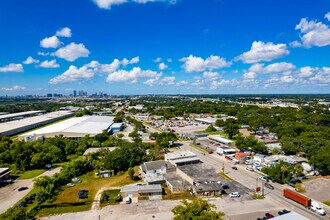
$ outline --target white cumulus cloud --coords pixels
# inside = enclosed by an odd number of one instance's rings
[[[185,71],[190,72],[203,72],[207,70],[211,71],[215,69],[218,69],[231,66],[232,62],[228,62],[223,58],[219,56],[214,56],[212,55],[204,60],[203,58],[191,55],[188,57],[184,57],[179,60],[179,61],[184,62],[183,67]]]
[[[216,72],[203,72],[203,77],[208,81],[213,81],[219,79],[219,74]]]
[[[161,62],[158,66],[159,70],[164,70],[168,68],[168,66],[166,64],[162,62],[162,64]]]
[[[111,9],[112,6],[116,5],[120,5],[125,3],[132,2],[140,4],[143,4],[151,2],[163,2],[171,4],[175,4],[176,2],[176,0],[93,0],[96,5],[100,8],[103,9]]]
[[[106,80],[108,83],[115,82],[126,82],[135,83],[137,82],[139,78],[153,78],[161,76],[161,73],[158,73],[154,71],[148,70],[143,70],[139,67],[134,67],[133,69],[129,71],[125,70],[119,70],[109,74]]]
[[[247,72],[243,74],[243,78],[246,79],[253,79],[257,77],[257,74],[254,72]]]
[[[278,62],[280,63],[275,63],[264,66],[264,64],[256,64],[252,65],[249,69],[250,72],[261,73],[261,74],[272,73],[280,73],[294,70],[296,67],[292,63],[284,62]]]
[[[57,68],[61,66],[56,62],[56,59],[53,60],[49,61],[47,60],[43,61],[39,66],[43,68]]]
[[[53,36],[51,37],[45,38],[40,41],[40,46],[44,48],[57,48],[61,43],[57,37],[58,36]]]
[[[133,58],[129,60],[130,59],[124,58],[121,62],[121,64],[124,66],[131,64],[135,64],[139,62],[140,60],[138,55],[137,57],[133,57]]]
[[[186,81],[184,80],[183,80],[178,82],[177,81],[176,86],[182,86],[190,84]]]
[[[23,60],[23,64],[27,64],[25,65],[31,64],[35,64],[40,62],[40,61],[33,58],[34,57],[29,56],[24,62]]]
[[[263,43],[265,42],[259,41],[254,41],[252,44],[251,48],[249,51],[245,52],[236,58],[236,60],[240,60],[244,62],[245,63],[255,63],[263,61],[271,61],[275,59],[283,57],[289,54],[289,51],[286,44],[275,44],[271,42]]]
[[[71,65],[67,71],[66,71],[62,74],[54,78],[49,81],[50,84],[58,84],[71,82],[88,80],[89,79],[93,77],[95,73],[94,72],[92,69],[85,66],[78,68],[75,66]]]
[[[330,13],[329,11],[326,15],[325,13],[325,17],[329,22],[330,20]]]
[[[0,67],[0,72],[24,72],[22,64],[20,64],[10,63],[10,64]]]
[[[55,52],[51,54],[53,55],[71,62],[81,57],[88,57],[89,53],[90,53],[88,49],[86,48],[84,44],[80,43],[81,44],[72,43],[70,44],[65,46],[65,47],[60,48]]]
[[[296,25],[295,29],[300,31],[301,34],[300,39],[302,43],[303,47],[310,48],[314,46],[322,47],[325,46],[330,45],[330,29],[328,25],[321,23],[323,22],[318,22],[314,20],[308,21],[308,19],[303,17],[300,21],[300,23]]]
[[[56,36],[61,37],[70,37],[72,36],[71,29],[67,27],[65,27],[61,29],[56,32]]]
[[[25,90],[26,88],[21,86],[15,85],[15,86],[8,88],[0,88],[1,91],[13,92],[18,91]]]
[[[170,77],[166,77],[162,78],[158,77],[151,79],[148,80],[143,83],[150,86],[159,85],[174,85],[175,83],[176,78],[172,76]]]

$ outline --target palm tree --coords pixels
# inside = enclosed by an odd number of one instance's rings
[[[294,172],[296,177],[298,177],[302,174],[304,170],[302,165],[300,164],[296,164],[294,167]]]
[[[282,174],[282,181],[284,184],[284,175],[287,171],[288,173],[288,169],[287,165],[283,164],[280,169]]]

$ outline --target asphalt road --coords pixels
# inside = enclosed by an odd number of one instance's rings
[[[0,188],[0,214],[5,212],[8,209],[13,206],[20,200],[24,197],[32,190],[33,186],[33,182],[34,178],[31,179],[17,180],[12,184],[5,187]],[[38,177],[43,176],[51,176],[60,171],[61,167],[59,167],[44,172],[44,173],[38,176]],[[18,191],[18,187],[19,189],[21,187],[28,187],[28,189],[23,191]]]
[[[260,186],[265,183],[258,179],[261,175],[255,172],[247,171],[245,165],[235,165],[239,170],[234,170],[230,167],[235,166],[230,163],[222,156],[217,155],[216,153],[210,154],[204,153],[190,146],[189,147],[189,142],[183,142],[181,148],[189,150],[196,154],[204,163],[209,165],[213,167],[219,171],[222,171],[223,164],[225,168],[225,174],[232,178],[236,181],[243,185],[251,190],[255,190],[255,186]],[[287,207],[287,209],[292,210],[308,218],[313,219],[330,219],[330,214],[323,216],[317,214],[297,203],[289,199],[285,198],[282,194],[284,188],[290,188],[289,186],[283,185],[276,183],[270,183],[275,187],[274,191],[264,187],[264,192],[265,196],[273,200],[281,203]]]

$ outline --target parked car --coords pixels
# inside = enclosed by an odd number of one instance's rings
[[[274,190],[274,187],[270,184],[266,182],[265,183],[265,187],[270,188],[268,189]]]
[[[273,218],[275,217],[272,215],[273,214],[267,213],[265,214],[265,215],[268,219]]]
[[[73,178],[72,181],[74,183],[81,183],[81,180],[78,178]]]
[[[82,189],[84,190],[80,190],[78,193],[79,200],[80,199],[88,198],[88,190]]]
[[[229,189],[229,186],[227,185],[223,185],[222,188],[225,189]]]
[[[23,191],[28,189],[28,187],[22,187],[18,188],[18,191]]]
[[[252,166],[248,166],[247,168],[246,166],[246,170],[253,171],[254,170]]]
[[[130,204],[131,202],[131,198],[128,196],[126,196],[125,201],[126,204]]]
[[[74,186],[76,184],[72,183],[68,183],[67,186]]]
[[[283,210],[278,212],[278,215],[283,215],[291,212],[285,209]]]
[[[239,192],[232,192],[229,194],[230,198],[240,197],[240,196]]]
[[[237,167],[233,166],[232,169],[234,170],[238,170]]]
[[[260,177],[259,178],[259,179],[265,182],[268,182],[269,181],[267,176],[262,176]]]

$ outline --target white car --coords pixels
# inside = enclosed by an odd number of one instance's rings
[[[259,179],[265,182],[268,182],[269,181],[267,177],[266,176],[263,176],[259,177]]]
[[[232,192],[229,194],[230,198],[240,197],[240,196],[239,192]]]
[[[247,168],[246,166],[246,170],[253,171],[254,170],[252,166],[248,166]]]

